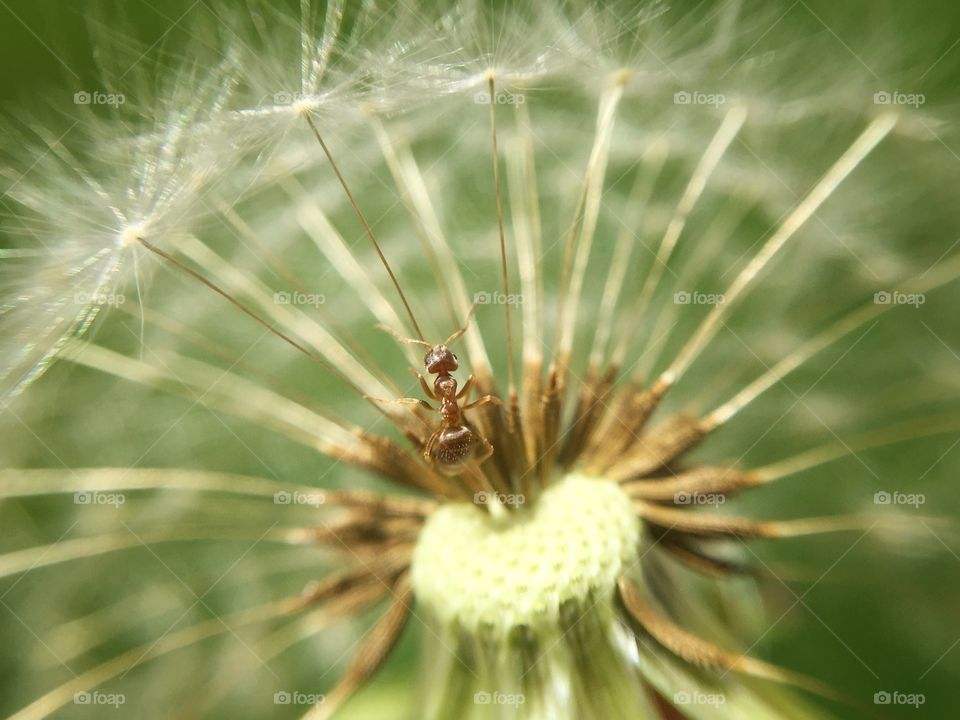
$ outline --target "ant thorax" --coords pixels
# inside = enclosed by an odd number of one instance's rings
[[[458,387],[458,381],[448,374],[441,374],[434,380],[434,388],[437,394],[441,397],[447,398],[456,396]]]

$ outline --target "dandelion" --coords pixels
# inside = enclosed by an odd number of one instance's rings
[[[957,226],[944,189],[955,175],[948,98],[937,101],[933,81],[947,61],[930,58],[928,72],[882,76],[836,37],[780,35],[777,15],[728,3],[696,11],[566,4],[502,9],[466,1],[432,11],[302,1],[298,12],[203,6],[181,63],[151,68],[173,77],[154,98],[143,95],[122,112],[78,114],[79,134],[39,130],[5,169],[9,241],[0,252],[5,331],[0,356],[7,426],[0,494],[9,540],[0,561],[3,606],[24,678],[3,708],[20,720],[97,704],[139,715],[482,718],[846,717],[868,704],[926,704],[925,692],[889,684],[819,614],[811,613],[837,642],[831,649],[792,640],[817,660],[775,662],[762,644],[788,613],[771,612],[778,591],[796,606],[860,543],[912,548],[920,536],[948,545],[921,492],[899,471],[904,443],[930,443],[910,471],[926,479],[954,447],[953,338],[936,308],[949,307],[960,265],[953,248]],[[795,592],[784,545],[828,552],[803,592]],[[816,52],[839,74],[830,88],[809,81],[807,57]],[[933,368],[929,387],[903,347],[919,338]],[[870,673],[855,683],[828,670],[839,652]],[[933,652],[916,684],[941,672]],[[907,212],[926,196],[927,218]],[[408,663],[400,683],[387,670]]]

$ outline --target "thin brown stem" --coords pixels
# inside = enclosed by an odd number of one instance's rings
[[[424,341],[424,336],[405,295],[371,228],[353,195],[330,151],[309,113],[305,111],[303,115],[322,149],[345,193],[353,209],[375,249],[381,262],[388,273],[395,288],[402,302],[415,331],[420,340]]]
[[[489,99],[491,127],[492,161],[499,239],[502,280],[503,284],[507,358],[509,392],[511,397],[515,397],[516,391],[514,369],[512,328],[511,321],[509,280],[508,265],[505,244],[505,235],[501,194],[501,185],[497,136],[495,82],[492,73],[488,78]]]
[[[277,328],[253,310],[248,307],[230,293],[166,251],[162,250],[141,237],[138,241],[150,251],[173,265],[177,268],[200,282],[228,301],[268,331],[281,339],[318,364],[361,395],[363,391],[335,368],[315,353]]]

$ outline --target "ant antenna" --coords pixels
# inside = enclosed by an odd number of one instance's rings
[[[151,252],[157,255],[200,282],[227,300],[267,330],[281,339],[321,366],[336,377],[362,395],[361,389],[335,368],[319,356],[274,326],[227,291],[195,270],[165,251],[160,249],[141,237],[137,237],[138,241]]]
[[[377,324],[376,328],[388,333],[401,343],[419,345],[431,349],[433,345],[423,340],[408,338],[405,337],[389,326],[382,324]]]
[[[416,344],[432,350],[433,345],[423,340],[404,337],[391,327],[383,324],[377,324],[377,328],[392,335],[398,341],[405,344]],[[477,300],[471,307],[466,319],[464,326],[452,334],[444,341],[443,345],[449,345],[465,333],[469,326],[471,318],[479,303]]]
[[[363,226],[391,280],[398,293],[415,331],[421,342],[425,342],[424,337],[405,295],[372,230],[348,186],[333,157],[322,137],[309,112],[304,112],[303,115],[322,149],[357,216]]]
[[[479,299],[472,304],[468,313],[463,327],[452,334],[445,340],[444,344],[449,345],[463,335],[467,331],[472,317],[479,303]]]
[[[496,102],[494,76],[492,72],[488,76],[488,83],[490,111],[493,171],[501,262],[501,266],[504,294],[504,305],[506,328],[506,339],[508,367],[509,389],[511,395],[515,394],[515,384],[513,354],[513,343],[511,323],[508,268],[505,245],[505,238],[499,166],[499,158],[497,140],[496,117]]]

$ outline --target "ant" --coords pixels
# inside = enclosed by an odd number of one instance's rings
[[[428,349],[423,362],[427,374],[436,375],[432,388],[420,373],[411,368],[426,396],[440,404],[438,408],[423,400],[414,398],[382,399],[363,395],[366,400],[378,402],[418,405],[441,416],[439,425],[424,446],[423,455],[427,463],[449,476],[460,474],[471,461],[482,463],[494,453],[494,447],[464,416],[464,411],[490,403],[502,405],[502,400],[492,395],[484,395],[472,402],[460,405],[474,385],[474,376],[470,375],[458,391],[458,381],[450,374],[459,368],[458,357],[447,347],[466,332],[478,303],[474,303],[467,315],[465,325],[441,343],[434,346],[426,342],[401,286],[364,215],[310,113],[306,111],[303,116],[324,153],[393,284],[419,339],[405,338],[390,328],[382,327],[403,343],[420,345]],[[348,385],[360,392],[359,388],[335,366],[274,326],[227,291],[175,257],[140,237],[139,241],[149,250],[193,277],[230,302],[270,332],[333,373]],[[494,182],[496,197],[504,294],[509,295],[496,133],[495,104],[491,104],[491,121]],[[508,302],[505,306],[508,358],[512,358],[512,334],[510,322],[510,306]],[[513,362],[508,363],[511,393],[515,385]],[[492,74],[488,79],[490,97],[494,97],[494,80]]]
[[[380,326],[402,343],[420,345],[428,349],[424,358],[424,367],[427,373],[436,376],[432,388],[422,374],[411,368],[410,372],[417,377],[424,392],[428,397],[440,403],[439,409],[422,399],[404,398],[383,401],[402,404],[417,405],[441,415],[440,426],[431,434],[422,453],[426,461],[446,475],[458,475],[471,459],[481,463],[492,455],[494,447],[463,415],[463,411],[475,408],[488,403],[502,404],[501,399],[491,395],[485,395],[461,407],[459,402],[467,397],[474,384],[474,376],[470,375],[459,392],[457,380],[450,374],[459,368],[458,357],[447,347],[467,331],[476,303],[469,313],[465,325],[440,344],[432,345],[426,341],[403,337],[387,327]]]
[[[423,455],[427,463],[449,476],[460,474],[466,465],[473,460],[481,463],[492,455],[494,448],[463,415],[463,411],[489,403],[502,404],[498,397],[485,395],[461,407],[459,402],[467,396],[474,383],[473,375],[469,376],[462,389],[458,390],[457,380],[450,374],[459,368],[458,358],[446,347],[466,332],[477,303],[469,311],[465,325],[443,343],[435,345],[426,342],[406,297],[369,224],[355,199],[310,114],[305,112],[304,117],[335,173],[347,197],[398,293],[418,339],[405,338],[389,328],[383,328],[403,343],[420,345],[427,348],[423,366],[429,375],[437,375],[432,388],[420,373],[413,370],[425,394],[440,405],[438,409],[424,400],[412,398],[385,400],[365,396],[369,401],[416,405],[441,415],[440,425],[432,434],[424,447]],[[491,104],[491,131],[493,154],[493,167],[504,291],[509,296],[509,290],[500,187],[499,166],[496,135],[495,104]],[[510,305],[505,303],[508,357],[512,357],[512,332],[510,326]],[[508,366],[510,377],[510,389],[515,387],[512,361]],[[494,96],[494,80],[492,74],[488,79],[490,97]]]

